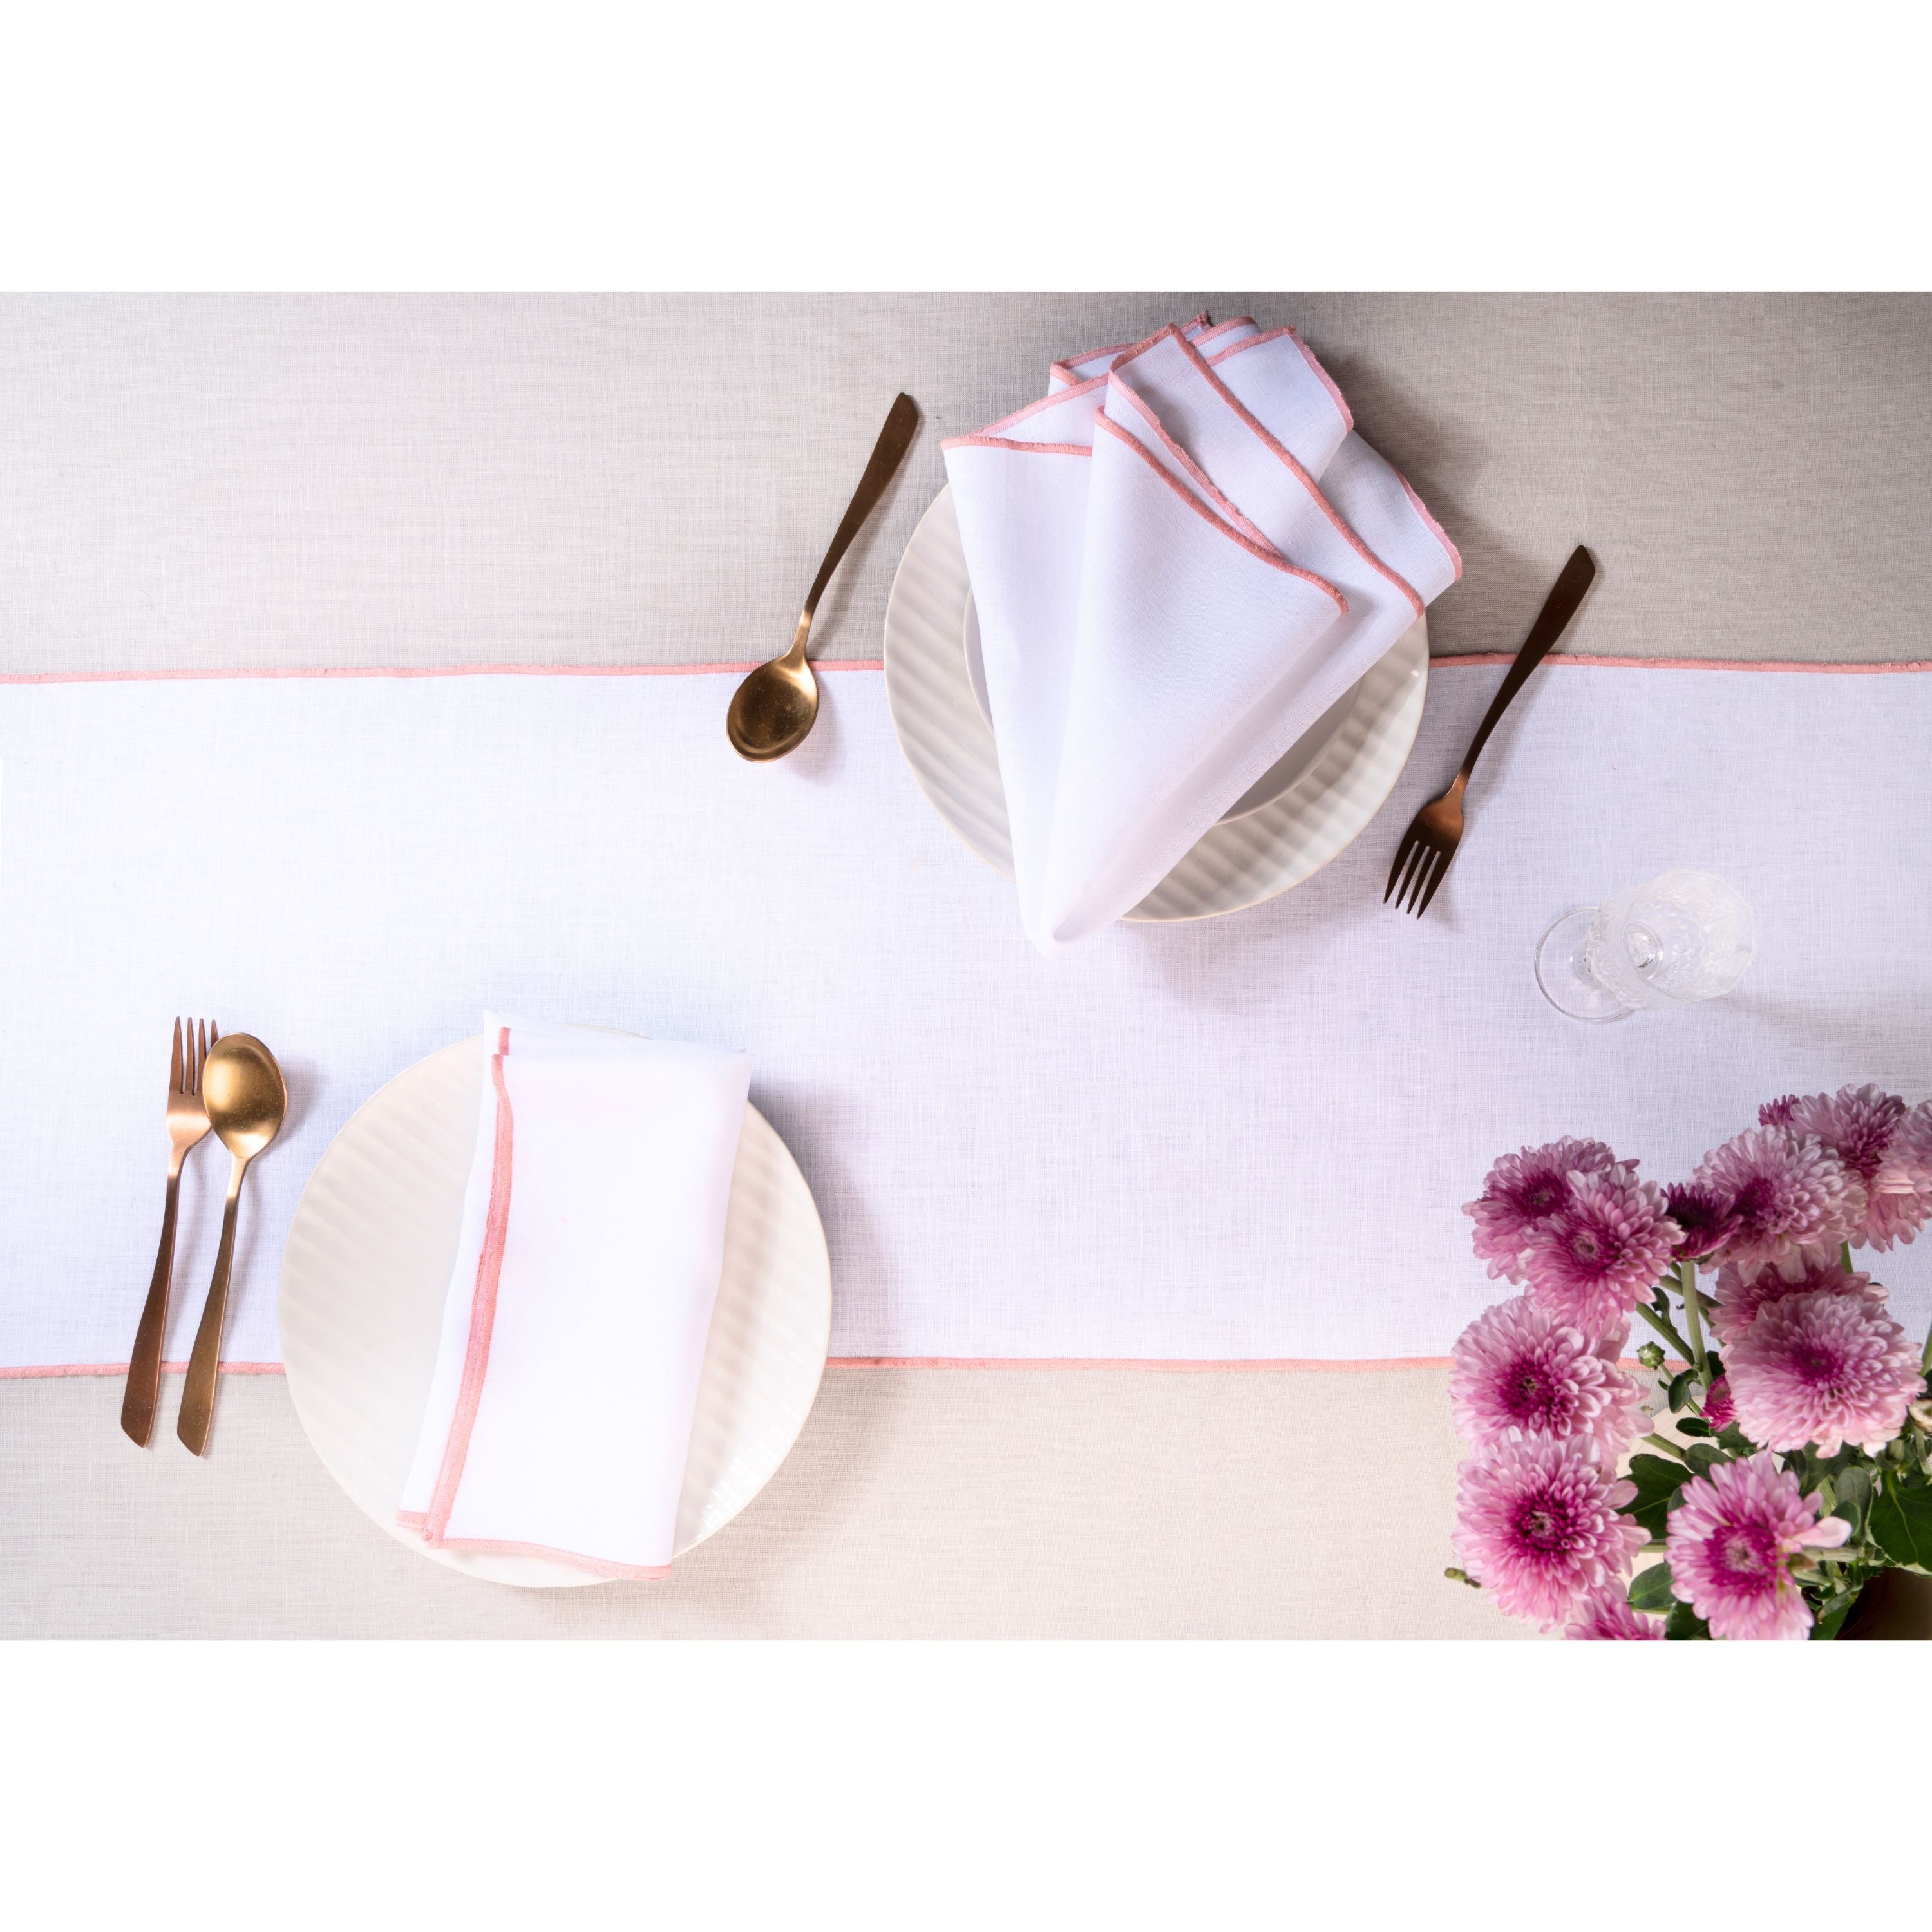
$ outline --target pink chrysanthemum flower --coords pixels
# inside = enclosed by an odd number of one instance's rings
[[[1587,1439],[1562,1443],[1545,1438],[1517,1438],[1498,1442],[1459,1471],[1459,1520],[1455,1545],[1462,1565],[1473,1580],[1492,1590],[1501,1610],[1552,1630],[1562,1624],[1582,1592],[1623,1574],[1646,1538],[1643,1529],[1617,1510],[1636,1495],[1636,1486],[1600,1466]]]
[[[1538,1437],[1588,1439],[1605,1467],[1613,1468],[1621,1450],[1642,1430],[1635,1379],[1613,1365],[1626,1331],[1620,1330],[1596,1342],[1523,1297],[1516,1297],[1489,1309],[1466,1328],[1454,1346],[1450,1390],[1458,1428],[1478,1450],[1514,1430]]]
[[[1932,1167],[1907,1155],[1897,1166],[1888,1166],[1888,1156],[1907,1117],[1904,1101],[1870,1084],[1776,1103],[1788,1110],[1788,1125],[1796,1133],[1814,1136],[1856,1175],[1866,1190],[1866,1205],[1848,1238],[1853,1244],[1888,1250],[1897,1241],[1910,1243],[1932,1214]]]
[[[1834,1516],[1818,1520],[1821,1497],[1804,1495],[1796,1476],[1780,1469],[1772,1456],[1761,1453],[1741,1462],[1718,1465],[1708,1476],[1690,1479],[1669,1520],[1667,1555],[1674,1594],[1708,1622],[1713,1638],[1735,1640],[1804,1639],[1814,1619],[1791,1570],[1792,1560],[1806,1548],[1838,1547],[1850,1534],[1850,1524]]]
[[[1822,1258],[1850,1237],[1865,1211],[1864,1184],[1816,1138],[1773,1126],[1748,1130],[1708,1154],[1692,1175],[1693,1185],[1712,1190],[1729,1201],[1738,1223],[1720,1250],[1720,1258],[1736,1263],[1747,1273],[1802,1255]]]
[[[1601,1142],[1567,1138],[1501,1156],[1491,1168],[1479,1199],[1465,1204],[1462,1211],[1476,1221],[1473,1243],[1477,1257],[1487,1264],[1490,1276],[1522,1282],[1522,1252],[1529,1236],[1571,1202],[1573,1176],[1600,1172],[1614,1164],[1611,1150]]]
[[[1774,1450],[1792,1450],[1815,1442],[1820,1455],[1833,1456],[1849,1441],[1875,1454],[1900,1432],[1909,1406],[1924,1387],[1916,1350],[1897,1324],[1858,1294],[1826,1292],[1784,1296],[1764,1304],[1744,1334],[1726,1350],[1726,1366],[1740,1427],[1754,1440]]]
[[[1531,1296],[1540,1306],[1588,1333],[1598,1333],[1627,1316],[1648,1297],[1672,1263],[1680,1232],[1666,1214],[1662,1192],[1652,1184],[1637,1180],[1630,1166],[1615,1166],[1575,1179],[1570,1203],[1532,1234],[1523,1256]]]
[[[1665,1634],[1661,1618],[1636,1611],[1629,1604],[1624,1591],[1613,1582],[1594,1588],[1581,1600],[1563,1634],[1567,1640],[1662,1640]]]
[[[1680,1230],[1678,1252],[1681,1258],[1699,1258],[1715,1252],[1737,1231],[1737,1216],[1730,1200],[1712,1188],[1677,1183],[1665,1190],[1666,1210]]]
[[[1706,1303],[1712,1328],[1720,1345],[1727,1349],[1743,1337],[1765,1306],[1791,1296],[1818,1293],[1853,1295],[1874,1308],[1885,1305],[1886,1292],[1866,1273],[1846,1271],[1836,1258],[1824,1260],[1792,1258],[1775,1268],[1763,1269],[1748,1276],[1735,1264],[1727,1264],[1718,1270],[1715,1286],[1717,1300]]]
[[[1735,1406],[1727,1376],[1719,1376],[1707,1388],[1701,1405],[1702,1417],[1714,1430],[1720,1433],[1736,1420]]]
[[[1932,1102],[1922,1102],[1904,1115],[1869,1183],[1870,1196],[1862,1230],[1865,1241],[1883,1251],[1895,1243],[1909,1244],[1932,1217]]]

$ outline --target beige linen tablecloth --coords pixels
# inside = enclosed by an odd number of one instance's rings
[[[1932,302],[1922,297],[1638,298],[1278,296],[1202,292],[1102,297],[0,298],[0,671],[412,663],[738,661],[776,651],[895,389],[920,399],[928,427],[826,600],[815,633],[827,656],[877,657],[890,574],[914,520],[944,481],[938,442],[1035,394],[1052,357],[1206,308],[1298,323],[1347,392],[1360,428],[1412,479],[1459,543],[1466,574],[1430,614],[1438,653],[1514,648],[1570,546],[1587,541],[1603,568],[1587,647],[1604,655],[1859,661],[1930,657],[1916,570],[1932,487]],[[392,1542],[354,1510],[307,1448],[280,1378],[230,1378],[214,1456],[135,1449],[118,1434],[116,1380],[0,1382],[0,1632],[16,1635],[1520,1635],[1468,1592],[1443,1581],[1456,1449],[1439,1372],[831,1370],[802,1442],[770,1490],[664,1583],[524,1594],[458,1579]],[[1350,1292],[1373,1292],[1372,1252]]]

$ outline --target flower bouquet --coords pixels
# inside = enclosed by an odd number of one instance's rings
[[[1932,1404],[1923,1401],[1932,1337],[1922,1352],[1888,1315],[1885,1288],[1852,1264],[1852,1250],[1910,1243],[1932,1214],[1932,1112],[1867,1086],[1767,1104],[1754,1127],[1708,1154],[1685,1184],[1658,1188],[1598,1142],[1568,1138],[1498,1159],[1469,1214],[1477,1256],[1524,1292],[1486,1310],[1456,1343],[1450,1386],[1457,1424],[1475,1451],[1460,1470],[1455,1579],[1489,1592],[1504,1612],[1576,1639],[1821,1639],[1836,1636],[1867,1583],[1890,1569],[1932,1574]],[[1656,1333],[1636,1354],[1646,1382],[1624,1366],[1633,1316]]]

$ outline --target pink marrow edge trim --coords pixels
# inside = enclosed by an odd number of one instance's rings
[[[1106,378],[1110,398],[1116,394],[1138,415],[1219,514],[1219,520],[1246,542],[1249,548],[1325,594],[1335,602],[1340,614],[1346,614],[1348,607],[1346,597],[1337,586],[1292,564],[1220,490],[1168,433],[1144,400],[1112,374]],[[1148,454],[1132,436],[1104,416],[1096,418],[1147,457]],[[1150,466],[1160,470],[1150,459]]]
[[[1305,583],[1332,600],[1341,611],[1347,608],[1342,595],[1334,586],[1292,564],[1270,545],[1251,539],[1161,466],[1151,454],[1126,430],[1103,414],[1096,418],[1096,430],[1103,431],[1136,457],[1148,472],[1215,530],[1271,568]]]
[[[1338,1360],[1288,1358],[1244,1360],[1042,1358],[828,1358],[828,1368],[962,1370],[1124,1371],[1167,1373],[1262,1373],[1286,1371],[1324,1372],[1397,1370],[1449,1366],[1450,1358],[1402,1358]]]
[[[827,1358],[830,1369],[904,1369],[911,1370],[1111,1371],[1174,1373],[1350,1372],[1449,1366],[1450,1358],[1401,1358],[1324,1360],[1318,1358],[1213,1359],[906,1358],[869,1356]],[[0,1379],[125,1374],[128,1364],[0,1368]],[[224,1364],[221,1372],[274,1375],[286,1373],[281,1364]],[[398,1513],[398,1522],[421,1530],[427,1521],[423,1513]],[[180,1372],[185,1364],[164,1364],[171,1372]],[[1622,1364],[1628,1369],[1639,1366],[1633,1358]]]
[[[758,667],[761,660],[669,665],[605,666],[476,663],[428,667],[237,668],[145,670],[0,674],[0,686],[236,680],[343,680],[376,678],[409,680],[485,676],[612,677],[690,676],[710,674],[742,674]],[[814,671],[880,671],[883,659],[813,660]]]
[[[1419,618],[1424,614],[1425,604],[1410,584],[1375,554],[1332,505],[1313,477],[1286,447],[1265,428],[1229,389],[1208,360],[1185,337],[1176,337],[1179,346],[1226,405],[1272,454],[1287,467],[1336,531],[1369,566],[1401,592]],[[1173,331],[1164,331],[1140,347],[1148,349]],[[1252,345],[1250,343],[1237,345],[1238,350]]]
[[[942,451],[968,448],[984,448],[1024,453],[1041,453],[1090,458],[1093,452],[1088,446],[1036,442],[1001,438],[983,434],[974,434],[947,440],[942,442]]]
[[[1285,338],[1292,340],[1309,368],[1326,389],[1343,423],[1346,431],[1353,431],[1354,420],[1345,396],[1298,331],[1288,326],[1249,337],[1209,356],[1207,359],[1216,366],[1246,350]]]
[[[1110,379],[1104,374],[1052,392],[987,425],[969,437],[944,440],[942,449],[961,443],[970,444],[980,439],[1003,440],[1001,433],[1041,412],[1060,406],[1078,398],[1080,395],[1104,386]]]
[[[131,1364],[124,1361],[111,1364],[0,1366],[0,1379],[123,1376],[128,1372]],[[218,1364],[218,1372],[224,1374],[285,1375],[285,1366],[280,1363],[224,1361]],[[160,1365],[162,1373],[184,1373],[188,1366],[185,1361],[164,1361]]]
[[[1244,326],[1252,328],[1257,327],[1252,317],[1244,314],[1202,331],[1192,338],[1206,353],[1205,345],[1231,329]]]
[[[1454,574],[1452,581],[1460,581],[1464,566],[1460,550],[1406,478],[1398,472],[1394,472],[1409,502],[1452,562]]]
[[[490,1185],[484,1240],[478,1264],[461,1382],[448,1437],[423,1529],[425,1540],[433,1544],[442,1543],[458,1490],[487,1374],[496,1301],[507,1236],[513,1182],[514,1118],[504,1073],[504,1062],[510,1048],[510,1028],[500,1027],[496,1049],[491,1057],[490,1070],[497,1104]]]
[[[742,675],[758,666],[748,661],[656,667],[541,666],[484,664],[432,668],[265,669],[233,668],[186,670],[0,674],[0,688],[124,682],[440,678],[479,676],[623,676]],[[1817,675],[1890,675],[1932,673],[1932,659],[1832,664],[1771,660],[1642,658],[1556,652],[1546,663],[1634,669],[1690,670]],[[1434,656],[1432,670],[1513,662],[1512,652]],[[0,1378],[14,1374],[124,1373],[125,1362],[80,1368],[0,1369]],[[814,672],[883,672],[884,660],[813,660]],[[224,1372],[276,1372],[273,1366],[224,1363]],[[1003,443],[995,446],[1038,451],[1048,446]],[[1082,448],[1062,446],[1076,454],[1090,454]],[[169,1363],[164,1368],[174,1372],[184,1365]]]

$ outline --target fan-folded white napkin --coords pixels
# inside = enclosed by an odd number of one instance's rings
[[[728,1202],[749,1080],[743,1054],[486,1014],[482,1063],[482,1105],[434,1373],[398,1520],[435,1546],[548,1556],[610,1577],[658,1577],[668,1571],[704,1356],[722,1270]]]
[[[1047,396],[944,449],[975,603],[1024,927],[1049,956],[1131,910],[1218,818],[1390,647],[1460,570],[1454,548],[1406,483],[1358,435],[1341,394],[1292,329],[1262,329],[1246,317],[1215,329],[1198,322],[1054,364]]]

